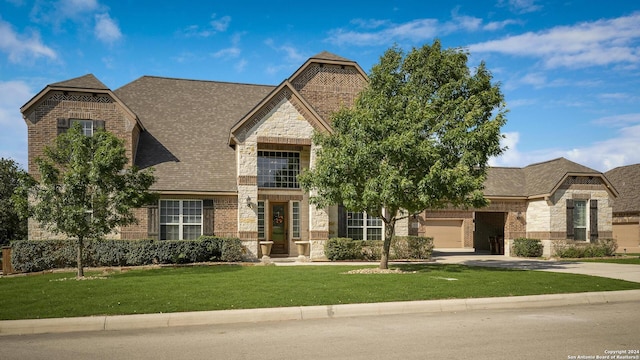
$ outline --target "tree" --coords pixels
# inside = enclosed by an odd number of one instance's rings
[[[19,213],[14,207],[12,198],[16,189],[18,188],[21,182],[26,181],[29,176],[24,170],[20,169],[15,161],[11,159],[0,158],[0,246],[11,240],[21,240],[25,238],[27,234],[27,223],[26,219],[22,218]]]
[[[85,239],[98,239],[113,231],[116,227],[129,225],[137,222],[132,210],[151,201],[154,197],[148,190],[155,180],[151,169],[140,171],[135,167],[126,167],[128,162],[123,141],[107,131],[98,130],[91,136],[84,136],[78,123],[70,129],[56,138],[53,145],[45,148],[44,155],[35,160],[40,176],[40,182],[29,189],[24,187],[21,192],[28,192],[32,199],[28,202],[22,204],[22,209],[53,233],[61,233],[71,238],[77,238],[77,277],[84,277],[82,254]]]
[[[482,61],[472,74],[467,64],[468,53],[458,49],[442,49],[437,39],[433,44],[413,49],[405,55],[397,46],[387,50],[370,72],[368,85],[359,95],[353,107],[342,109],[332,116],[333,133],[315,133],[314,142],[318,147],[315,168],[304,171],[299,180],[305,191],[315,191],[312,202],[322,207],[334,204],[342,204],[351,211],[364,211],[383,220],[386,228],[380,269],[388,268],[389,250],[398,220],[425,210],[449,207],[482,207],[488,204],[482,192],[488,158],[502,154],[500,128],[506,123],[504,100],[498,84],[491,84],[492,76]]]

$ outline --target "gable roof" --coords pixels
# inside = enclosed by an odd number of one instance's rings
[[[240,138],[242,131],[249,130],[256,122],[260,120],[266,111],[270,110],[270,104],[280,96],[289,97],[291,101],[299,105],[299,110],[306,114],[305,119],[316,129],[322,131],[329,132],[333,131],[329,124],[324,120],[287,80],[286,80],[261,101],[248,113],[244,116],[231,128],[229,138],[229,144],[234,145],[245,140]]]
[[[296,78],[305,71],[308,67],[315,63],[339,65],[344,66],[353,66],[362,77],[368,79],[367,75],[359,65],[355,61],[347,59],[326,51],[323,51],[311,57],[290,76],[288,80],[292,83],[294,83]]]
[[[51,87],[58,87],[75,88],[88,89],[109,90],[109,88],[105,85],[92,74],[88,74],[86,75],[67,80],[50,84]]]
[[[138,116],[147,131],[141,133],[135,162],[140,168],[155,167],[158,178],[152,190],[178,193],[201,192],[233,192],[237,190],[236,182],[235,151],[228,146],[229,131],[233,125],[271,92],[275,87],[269,86],[144,76],[114,91]]]
[[[310,59],[329,60],[343,62],[353,62],[353,61],[337,55],[329,52],[327,51],[323,51],[311,57]]]
[[[92,74],[87,74],[82,76],[59,82],[53,83],[48,85],[21,107],[20,110],[25,120],[28,122],[30,117],[27,113],[31,107],[38,103],[42,99],[51,91],[72,91],[99,94],[107,94],[133,119],[139,123],[138,119],[128,106],[119,99],[118,96]],[[139,125],[143,128],[141,124]]]
[[[496,167],[488,168],[484,192],[485,196],[492,197],[520,197],[524,198],[543,197],[553,194],[568,176],[587,176],[600,177],[603,182],[610,192],[617,196],[617,192],[602,173],[590,168],[563,158],[558,158],[548,161],[529,165],[523,168],[516,168]]]
[[[613,213],[624,212],[640,212],[640,164],[634,164],[615,168],[606,172],[606,176],[616,188],[619,192],[620,196],[613,204]]]

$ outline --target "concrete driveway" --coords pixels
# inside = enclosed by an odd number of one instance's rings
[[[461,264],[471,266],[477,266],[501,268],[507,268],[543,271],[565,273],[572,273],[618,279],[640,283],[640,265],[566,261],[556,260],[545,260],[511,257],[507,257],[503,255],[490,255],[462,252],[434,251],[433,259],[436,263],[449,264]]]

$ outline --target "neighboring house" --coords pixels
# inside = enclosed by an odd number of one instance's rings
[[[620,197],[614,201],[613,208],[613,236],[616,240],[618,244],[618,252],[625,253],[640,253],[640,164],[635,164],[616,168],[606,172],[606,176],[620,193]]]
[[[435,248],[464,248],[509,254],[513,239],[524,237],[540,239],[543,243],[545,256],[551,255],[553,241],[569,239],[592,242],[600,238],[612,238],[612,199],[617,198],[617,192],[602,173],[563,158],[530,165],[523,168],[509,168],[497,167],[489,168],[484,193],[491,203],[487,208],[464,210],[429,211],[420,215],[418,234],[434,237]]]
[[[352,213],[339,206],[320,209],[309,203],[309,195],[298,186],[297,174],[315,164],[315,145],[311,142],[314,131],[331,132],[330,114],[344,106],[350,106],[369,79],[357,63],[323,51],[312,57],[278,86],[269,86],[144,76],[113,91],[91,74],[48,85],[20,109],[28,126],[29,152],[28,172],[38,177],[33,159],[43,154],[43,148],[75,122],[81,123],[86,134],[91,135],[95,129],[103,128],[123,139],[132,165],[143,168],[154,167],[157,181],[151,189],[161,195],[158,203],[135,211],[140,224],[121,228],[109,237],[125,239],[194,239],[202,235],[233,236],[242,239],[248,259],[262,256],[259,241],[273,241],[272,256],[298,256],[300,248],[312,259],[324,259],[324,246],[328,238],[342,236],[363,239],[382,239],[384,232],[382,221],[362,213]],[[524,236],[540,238],[547,242],[570,237],[587,241],[611,236],[611,200],[618,195],[601,173],[564,159],[558,159],[522,168],[490,168],[485,192],[492,204],[486,209],[434,211],[406,218],[396,226],[396,235],[434,235],[436,247],[447,248],[503,251],[512,239]],[[32,239],[54,238],[31,219],[28,236]]]

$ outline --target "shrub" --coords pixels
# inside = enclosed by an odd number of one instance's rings
[[[379,240],[370,240],[366,241],[347,238],[332,238],[327,241],[325,249],[325,253],[328,259],[332,261],[341,260],[380,260],[382,252],[383,241]],[[433,238],[410,236],[396,236],[391,245],[390,254],[390,259],[426,259],[430,261],[433,247]]]
[[[233,262],[242,261],[245,252],[241,241],[237,238],[227,238],[222,240],[221,254],[220,259],[226,262]]]
[[[523,238],[518,238],[514,240],[513,247],[514,255],[520,257],[538,257],[542,256],[543,252],[543,245],[539,239]]]
[[[102,266],[131,266],[146,265],[155,263],[166,264],[178,264],[211,261],[242,261],[243,250],[241,240],[233,238],[201,237],[197,240],[93,240],[85,241],[83,256],[84,265],[93,267]],[[12,264],[15,271],[29,272],[40,271],[57,268],[76,267],[76,240],[46,240],[28,241],[17,241],[12,244]]]
[[[362,259],[362,250],[363,242],[359,240],[355,240],[348,238],[332,238],[327,241],[325,248],[325,253],[328,259],[333,261],[340,260],[345,260]]]
[[[603,257],[614,256],[617,248],[617,242],[613,239],[602,239],[595,243],[589,243],[585,242],[568,240],[556,243],[554,247],[555,256],[562,258],[576,258],[599,257]]]
[[[393,255],[390,257],[397,259],[423,259],[430,260],[432,255],[433,245],[433,238],[429,237],[409,236],[396,236],[392,245]]]

